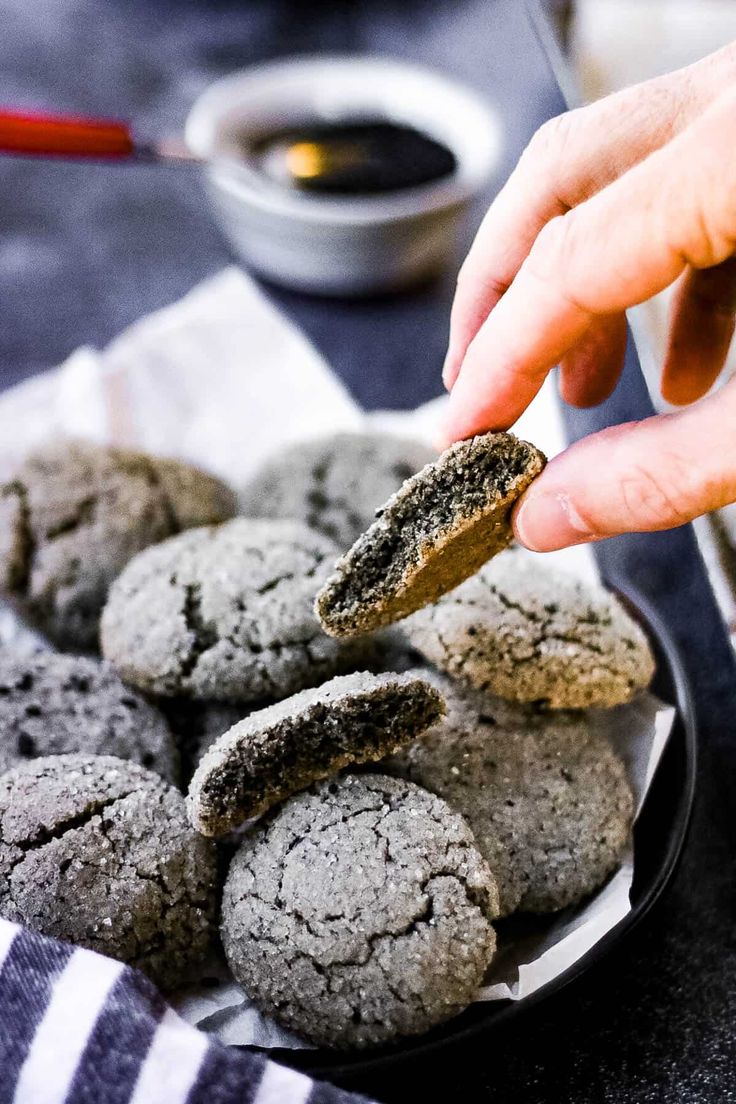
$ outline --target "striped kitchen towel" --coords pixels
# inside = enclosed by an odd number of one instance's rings
[[[259,1054],[226,1048],[186,1023],[168,1007],[152,984],[131,968],[90,951],[54,941],[0,919],[0,1104],[301,1104],[353,1104],[362,1099],[275,1064]]]

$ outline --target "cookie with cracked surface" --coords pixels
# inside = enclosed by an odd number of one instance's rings
[[[213,937],[217,900],[216,856],[213,845],[193,831],[187,821],[183,796],[159,777],[136,764],[109,757],[67,755],[36,759],[0,776],[0,915],[46,934],[111,956],[138,968],[166,990],[188,983],[190,970],[207,954]]]
[[[101,621],[102,653],[116,665],[124,680],[144,691],[164,696],[183,696],[206,700],[241,702],[278,700],[340,672],[358,667],[366,650],[372,650],[372,642],[339,642],[323,634],[313,610],[314,595],[330,569],[336,546],[299,522],[237,518],[218,527],[190,530],[138,554],[113,585]]]
[[[112,581],[136,552],[189,527],[220,522],[236,513],[235,496],[222,482],[190,465],[126,450],[75,441],[53,444],[27,457],[12,480],[0,486],[0,589],[32,623],[63,649],[94,652],[98,646],[98,619]]]
[[[464,820],[440,799],[406,781],[369,774],[325,782],[289,800],[246,835],[231,864],[223,896],[221,934],[231,972],[260,1009],[316,1043],[341,1048],[366,1048],[422,1032],[460,1012],[472,1001],[496,949],[492,922],[499,909],[495,881]]]
[[[172,782],[178,779],[178,755],[173,738],[163,714],[141,696],[127,687],[110,664],[86,658],[47,652],[21,658],[6,650],[0,650],[0,774],[27,760],[43,756],[73,753],[114,756],[139,763]]]
[[[507,433],[490,433],[457,443],[407,481],[377,512],[376,520],[339,561],[317,597],[316,609],[324,630],[336,637],[357,635],[392,623],[429,604],[473,574],[486,561],[508,545],[512,538],[510,515],[514,503],[543,468],[546,458],[533,446]]]
[[[651,681],[655,663],[645,634],[616,598],[600,584],[592,584],[547,566],[529,554],[515,549],[503,553],[434,605],[416,613],[403,627],[410,641],[432,664],[471,686],[514,701],[544,703],[553,708],[611,707],[628,701]]]
[[[348,548],[373,521],[376,509],[412,475],[435,457],[434,451],[419,441],[387,434],[354,432],[337,434],[295,444],[264,465],[240,494],[241,513],[254,517],[296,518],[333,540],[341,548]]]
[[[519,911],[547,913],[584,900],[619,866],[630,836],[633,813],[633,798],[623,764],[604,737],[595,732],[585,714],[554,712],[509,703],[460,686],[437,674],[429,676],[446,698],[447,716],[395,758],[381,764],[381,768],[409,779],[435,793],[466,818],[499,886],[501,916]]]
[[[186,803],[191,824],[205,836],[221,836],[314,782],[330,776],[352,764],[374,762],[410,743],[445,713],[441,693],[421,676],[360,673],[338,676],[317,688],[309,689],[265,709],[252,713],[217,740],[205,754],[191,781]]]

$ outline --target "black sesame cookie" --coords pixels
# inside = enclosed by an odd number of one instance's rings
[[[336,564],[335,570],[317,595],[317,613],[325,631],[336,637],[356,635],[392,623],[427,605],[474,573],[487,560],[509,544],[512,538],[510,515],[514,503],[542,469],[546,458],[533,446],[506,433],[489,433],[457,443],[407,481],[376,514],[377,519]]]
[[[189,527],[219,522],[233,515],[238,507],[232,493],[219,481],[189,465],[116,448],[74,441],[54,444],[29,456],[10,482],[0,485],[0,590],[61,649],[96,651],[99,617],[110,584],[137,551]]]
[[[0,774],[26,760],[42,756],[76,753],[113,756],[140,763],[173,783],[178,777],[178,753],[164,715],[141,696],[124,685],[111,665],[88,658],[46,652],[20,658],[5,649],[0,649]]]
[[[499,886],[501,916],[520,911],[543,913],[558,910],[586,898],[618,867],[629,838],[633,813],[633,798],[623,764],[605,739],[594,731],[585,713],[552,712],[508,703],[452,683],[448,678],[423,672],[441,690],[447,703],[447,717],[381,768],[409,779],[435,793],[466,818]]]
[[[355,669],[372,642],[336,642],[322,632],[313,610],[314,595],[330,569],[336,546],[300,522],[238,518],[218,527],[191,530],[138,554],[113,585],[101,621],[102,653],[116,665],[124,680],[144,691],[164,696],[186,696],[204,700],[248,702],[280,699],[308,686],[316,685],[340,671]]]
[[[406,745],[440,719],[444,712],[443,696],[421,676],[360,673],[335,677],[318,688],[309,689],[265,709],[252,713],[215,742],[203,757],[190,784],[186,803],[191,824],[206,836],[221,836],[314,782],[334,774],[348,765],[375,761]]]
[[[365,1048],[424,1031],[462,1011],[473,999],[496,949],[492,921],[498,909],[496,884],[464,820],[436,797],[406,781],[368,774],[325,782],[293,798],[249,831],[232,861],[223,896],[221,936],[232,973],[260,1009],[316,1043],[342,1048]]]
[[[216,860],[213,845],[193,831],[187,822],[183,796],[156,775],[134,764],[110,757],[67,755],[36,759],[0,776],[0,916],[49,935],[112,956],[140,969],[162,988],[175,989],[191,980],[188,972],[204,957],[211,945],[217,905]]]
[[[403,627],[413,646],[438,667],[471,686],[511,700],[542,702],[554,708],[608,707],[624,703],[649,684],[654,671],[654,660],[645,635],[612,594],[599,584],[592,584],[546,566],[539,558],[517,549],[503,553],[437,603],[416,613]]]
[[[412,475],[434,458],[434,451],[420,442],[391,435],[370,433],[340,433],[292,445],[263,467],[240,494],[241,512],[247,516],[297,518],[336,542],[340,548],[348,548],[373,521],[376,509]]]

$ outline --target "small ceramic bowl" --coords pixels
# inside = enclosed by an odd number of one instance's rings
[[[232,74],[209,87],[194,105],[186,124],[186,139],[192,153],[209,161],[208,184],[218,220],[240,258],[268,279],[291,288],[328,295],[362,295],[406,286],[438,271],[451,257],[459,220],[471,199],[488,184],[498,163],[502,132],[497,114],[480,96],[442,75],[428,69],[380,57],[321,57],[273,62]],[[458,163],[454,172],[441,180],[409,189],[368,196],[328,196],[292,190],[267,178],[244,160],[236,138],[263,136],[274,128],[362,117],[380,117],[414,127],[450,147]]]

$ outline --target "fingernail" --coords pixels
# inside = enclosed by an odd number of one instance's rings
[[[540,552],[551,551],[592,540],[595,536],[585,524],[567,495],[561,492],[527,494],[515,512],[513,522],[515,534],[520,543],[530,550]]]

